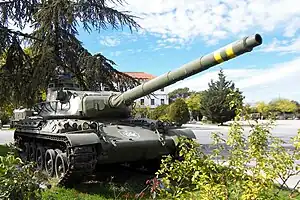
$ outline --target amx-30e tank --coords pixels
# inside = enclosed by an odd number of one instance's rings
[[[67,185],[79,177],[94,172],[98,165],[130,163],[139,162],[151,163],[165,155],[176,153],[176,137],[183,136],[190,138],[195,138],[193,131],[156,120],[136,119],[130,117],[131,106],[135,100],[176,82],[208,69],[218,64],[250,51],[255,47],[262,44],[262,37],[258,34],[243,38],[214,52],[201,57],[176,69],[142,84],[123,93],[108,91],[82,91],[77,85],[65,78],[59,78],[48,86],[47,100],[36,105],[35,109],[39,114],[27,118],[18,123],[14,134],[15,144],[21,149],[20,156],[25,160],[36,161],[38,169],[45,170],[49,176],[58,176],[61,185]]]

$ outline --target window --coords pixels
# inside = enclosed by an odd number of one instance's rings
[[[161,105],[164,105],[165,103],[165,99],[161,99]]]
[[[155,103],[154,99],[151,99],[151,105],[154,105]]]
[[[144,105],[144,99],[140,99],[140,104],[143,105]]]
[[[162,87],[160,91],[164,91],[164,87],[163,89]]]

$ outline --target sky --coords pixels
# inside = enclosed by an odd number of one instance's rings
[[[219,65],[215,66],[208,70],[193,76],[168,87],[166,91],[171,91],[177,88],[188,87],[193,91],[206,90],[211,79],[216,80],[218,72],[222,68],[228,80],[232,80],[245,96],[248,103],[253,103],[259,101],[269,101],[277,97],[300,101],[300,8],[295,0],[153,0],[149,1],[143,0],[127,0],[125,6],[113,5],[117,10],[129,11],[134,15],[140,17],[135,20],[142,26],[140,30],[131,32],[127,29],[121,30],[114,30],[110,29],[99,32],[86,33],[81,29],[78,37],[86,48],[92,53],[100,53],[116,62],[116,69],[123,72],[134,71],[142,71],[157,76],[175,69],[188,62],[210,53],[230,43],[249,35],[259,33],[263,38],[263,44],[251,52]]]

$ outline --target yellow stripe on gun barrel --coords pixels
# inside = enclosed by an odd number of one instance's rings
[[[227,47],[225,51],[226,51],[226,55],[230,58],[234,58],[236,56],[233,50],[233,48],[231,44],[229,47]]]
[[[220,52],[218,51],[219,52],[214,52],[214,59],[219,63],[225,62],[224,61],[221,56]]]

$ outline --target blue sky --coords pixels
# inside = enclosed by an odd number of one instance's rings
[[[130,11],[141,18],[136,21],[144,28],[136,32],[130,33],[128,29],[116,31],[108,30],[90,33],[80,30],[79,38],[87,49],[92,53],[100,52],[117,63],[116,68],[121,71],[143,71],[157,76],[174,69],[188,62],[246,36],[258,33],[263,36],[263,45],[246,54],[177,83],[166,88],[170,91],[177,88],[186,87],[197,91],[206,89],[208,82],[212,79],[216,79],[220,66],[229,80],[233,80],[245,95],[247,102],[252,103],[259,101],[269,101],[278,97],[296,100],[300,102],[300,21],[300,6],[296,0],[153,0],[149,1],[141,0],[126,0],[126,6],[111,5],[118,9]]]
[[[79,37],[85,47],[93,53],[100,52],[117,63],[117,69],[121,71],[143,71],[157,76],[174,69],[188,62],[213,51],[245,36],[257,33],[262,34],[264,44],[250,52],[221,65],[216,66],[202,73],[186,79],[168,87],[169,91],[181,87],[187,87],[197,91],[206,89],[210,79],[216,79],[218,71],[221,67],[229,80],[233,80],[240,89],[244,92],[247,102],[253,103],[261,100],[268,101],[278,97],[292,99],[300,101],[300,33],[300,8],[295,0],[214,0],[207,1],[197,0],[153,0],[149,1],[133,0],[127,0],[128,4],[123,7],[113,5],[119,9],[131,11],[135,15],[142,18],[137,20],[143,29],[137,32],[130,33],[128,29],[117,31],[107,30],[100,33],[94,32],[89,34],[81,30]]]

